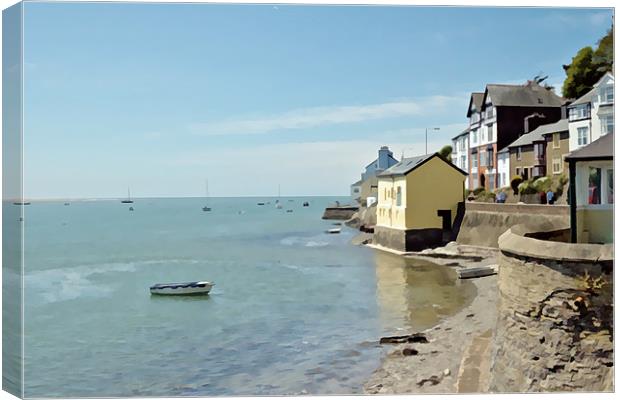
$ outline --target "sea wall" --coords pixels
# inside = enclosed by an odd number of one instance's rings
[[[499,296],[497,330],[493,353],[490,391],[497,392],[582,391],[613,391],[613,245],[573,244],[541,240],[524,236],[528,231],[527,227],[517,226],[506,231],[498,240],[500,252],[498,282]]]
[[[510,204],[467,202],[465,213],[456,241],[460,244],[494,247],[498,248],[498,238],[511,227],[517,225],[522,225],[532,232],[562,230],[570,227],[569,207],[557,205]]]
[[[343,206],[341,207],[327,207],[324,212],[322,219],[337,220],[348,220],[358,211],[358,207],[352,206]]]

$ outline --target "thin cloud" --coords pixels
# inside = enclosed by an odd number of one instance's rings
[[[231,135],[264,134],[276,131],[312,128],[322,126],[342,124],[409,116],[416,116],[424,114],[433,113],[446,109],[452,105],[462,102],[461,97],[439,96],[433,96],[418,100],[406,100],[359,106],[316,107],[294,110],[280,114],[263,117],[233,119],[225,121],[218,121],[211,123],[192,124],[189,128],[192,133],[203,135]]]

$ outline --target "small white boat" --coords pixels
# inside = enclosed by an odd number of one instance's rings
[[[197,282],[171,283],[156,284],[150,287],[150,293],[157,295],[205,295],[209,293],[211,289],[215,284],[207,281],[195,281]]]
[[[341,233],[341,228],[331,228],[326,231],[326,233],[331,234],[337,234]]]

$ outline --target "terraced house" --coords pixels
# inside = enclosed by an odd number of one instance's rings
[[[598,81],[590,91],[570,104],[568,108],[569,118],[569,150],[572,152],[596,140],[602,136],[614,132],[614,115],[613,111],[614,101],[614,76],[608,72]]]
[[[554,123],[542,125],[520,137],[508,146],[510,154],[510,172],[511,176],[519,175],[524,179],[540,177],[556,174],[562,174],[566,169],[563,159],[568,153],[568,123],[567,119],[562,119]]]
[[[452,138],[452,163],[457,166],[464,171],[468,172],[470,167],[469,162],[469,127],[456,136]],[[465,179],[465,188],[469,190],[469,179]]]
[[[484,93],[471,93],[467,116],[470,120],[469,130],[470,188],[474,189],[480,187],[490,190],[498,188],[502,181],[499,171],[498,158],[498,150],[503,149],[516,140],[525,132],[529,132],[541,125],[558,121],[561,117],[561,107],[564,101],[551,90],[533,81],[529,81],[522,85],[488,84]]]

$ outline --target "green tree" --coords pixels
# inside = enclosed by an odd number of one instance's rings
[[[598,71],[603,74],[606,72],[613,70],[614,55],[613,42],[613,25],[604,37],[599,40],[598,44],[598,48],[594,52],[592,61],[596,66]]]
[[[562,93],[565,98],[576,98],[580,97],[592,89],[593,85],[607,72],[613,70],[613,24],[604,37],[598,41],[596,50],[589,46],[579,50],[572,60],[571,64],[563,66],[567,76],[563,84]]]
[[[452,162],[451,158],[452,150],[453,150],[451,145],[447,145],[443,147],[442,147],[440,151],[439,150],[439,155],[447,161],[451,163]]]

